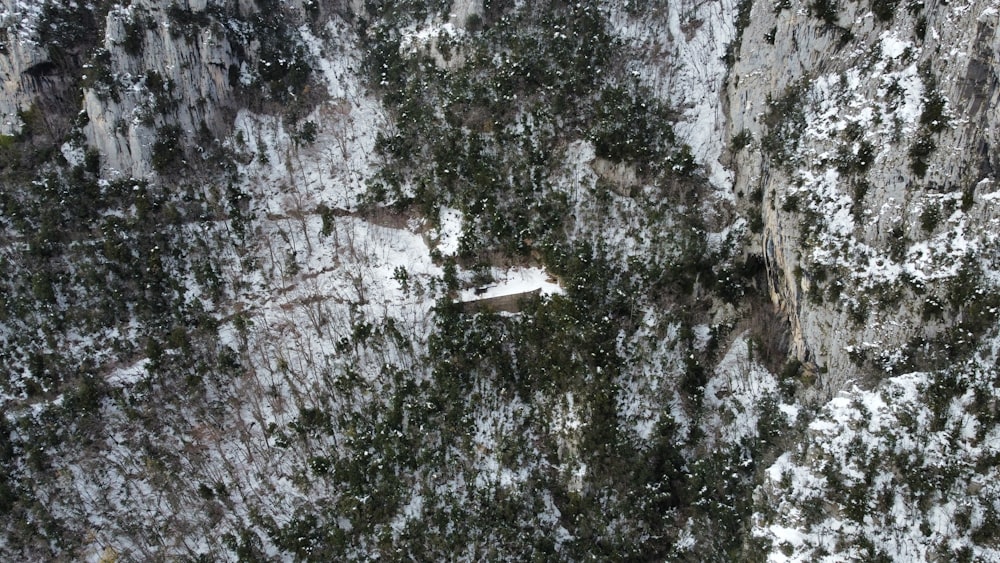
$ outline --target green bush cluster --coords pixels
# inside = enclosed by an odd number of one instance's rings
[[[880,22],[891,22],[893,19],[900,0],[871,0],[870,4],[872,11]]]
[[[678,147],[671,124],[673,116],[669,110],[660,102],[641,90],[616,86],[603,89],[596,103],[589,137],[594,144],[597,155],[615,161],[638,163],[641,169],[656,173],[669,164],[682,173],[691,172],[689,148]]]
[[[727,45],[724,57],[727,67],[731,68],[737,59],[742,45],[742,41],[744,30],[749,26],[753,4],[753,0],[741,0],[737,6],[737,12],[735,22],[735,26],[736,34],[734,40]],[[780,9],[781,4],[779,3],[776,9]]]
[[[733,152],[737,152],[749,146],[753,141],[753,135],[746,129],[744,129],[732,137],[731,144],[731,149]]]
[[[184,203],[140,180],[98,183],[99,160],[90,155],[81,166],[41,173],[37,181],[9,193],[2,203],[11,220],[3,225],[7,235],[24,241],[24,251],[7,255],[7,273],[0,279],[5,297],[0,302],[0,324],[15,333],[35,334],[38,329],[49,337],[26,345],[20,338],[5,341],[5,361],[16,362],[29,355],[36,358],[37,373],[44,374],[42,389],[56,390],[75,368],[58,368],[53,344],[68,332],[94,334],[135,321],[146,327],[155,350],[187,348],[191,341],[214,337],[214,324],[206,315],[199,302],[186,299],[186,276],[202,282],[207,294],[217,300],[223,296],[223,285],[204,242],[184,233],[184,223],[205,212],[196,206]],[[134,345],[122,340],[118,345],[128,349]],[[183,330],[200,336],[185,337]]]
[[[769,95],[767,101],[767,110],[764,117],[764,124],[767,131],[761,142],[762,150],[778,164],[789,170],[793,164],[793,156],[797,148],[799,140],[805,128],[805,118],[804,109],[805,81],[787,86],[780,97],[774,98]]]
[[[613,66],[616,45],[598,8],[585,5],[532,5],[489,18],[491,24],[454,47],[463,51],[464,64],[452,69],[440,69],[423,53],[408,56],[400,52],[397,25],[412,21],[397,7],[382,6],[381,18],[369,29],[366,67],[395,115],[398,129],[392,136],[381,135],[376,148],[391,160],[370,185],[371,201],[402,207],[413,205],[431,217],[442,204],[462,209],[468,220],[460,251],[463,260],[473,260],[477,254],[495,250],[523,256],[542,243],[559,241],[567,212],[566,194],[552,190],[548,179],[559,163],[555,150],[564,140],[582,137],[593,142],[599,156],[636,165],[651,180],[668,184],[697,172],[690,149],[674,142],[671,111]]]
[[[158,130],[156,139],[153,144],[152,149],[151,162],[155,170],[162,174],[176,170],[182,164],[183,154],[183,140],[182,133],[179,127],[175,125],[165,125]]]
[[[934,137],[948,125],[948,120],[944,113],[946,100],[937,87],[936,79],[928,63],[922,66],[920,70],[924,89],[923,106],[919,120],[919,126],[916,139],[909,149],[910,169],[918,177],[923,178],[928,170],[930,158],[937,147]]]

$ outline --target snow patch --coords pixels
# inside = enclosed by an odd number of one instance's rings
[[[106,381],[110,384],[117,387],[130,386],[135,384],[148,376],[148,365],[150,361],[147,357],[131,365],[116,369],[106,376]]]
[[[494,277],[496,281],[486,286],[464,290],[460,294],[459,301],[464,302],[510,295],[516,295],[531,292],[538,290],[542,296],[564,293],[556,280],[543,269],[538,267],[529,268],[512,268],[504,270],[494,270]]]
[[[436,249],[444,256],[452,256],[456,254],[459,248],[460,239],[463,232],[463,214],[459,210],[442,206],[439,216],[439,226],[436,232],[435,236],[437,243]]]

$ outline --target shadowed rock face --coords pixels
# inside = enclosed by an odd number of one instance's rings
[[[219,12],[208,13],[205,2],[194,3],[186,9],[157,2],[136,2],[126,11],[111,10],[106,16],[102,44],[109,54],[108,71],[125,84],[113,84],[109,93],[99,86],[85,90],[84,109],[90,120],[85,132],[90,143],[106,156],[106,166],[124,176],[144,176],[154,172],[152,148],[163,126],[176,126],[181,133],[178,143],[183,147],[202,130],[219,139],[230,132],[238,102],[233,77],[246,62],[232,48],[230,21]],[[121,47],[127,42],[135,47],[129,50]],[[192,153],[185,155],[193,160],[197,156]],[[120,116],[134,116],[122,121]],[[130,82],[142,87],[129,87]]]
[[[524,300],[538,296],[542,290],[539,289],[530,291],[493,297],[465,301],[459,302],[462,312],[468,314],[487,311],[492,312],[499,312],[516,313],[520,312]]]
[[[97,42],[93,14],[82,7],[73,8],[45,2],[29,3],[6,0],[0,5],[0,17],[6,24],[0,34],[2,53],[0,57],[0,135],[15,135],[24,132],[40,138],[59,138],[67,132],[78,110],[79,94],[77,88],[80,82],[81,72],[89,52]],[[29,115],[26,121],[21,116],[36,109],[45,117],[34,119]],[[31,131],[22,131],[26,125]]]
[[[5,28],[5,56],[0,57],[0,115],[0,134],[17,135],[24,124],[16,116],[36,106],[46,116],[45,124],[58,138],[74,124],[80,125],[87,143],[101,155],[105,169],[114,177],[145,177],[157,172],[153,150],[165,127],[176,128],[180,135],[176,142],[186,161],[196,162],[200,153],[191,146],[229,135],[238,108],[270,105],[293,113],[305,111],[319,93],[304,93],[302,75],[309,72],[297,59],[303,51],[290,29],[302,23],[306,10],[300,5],[288,5],[282,14],[250,3],[240,6],[202,1],[178,4],[149,0],[139,0],[126,6],[79,3],[68,7],[59,2],[39,3],[42,8],[32,9],[26,3],[7,0],[4,6],[8,19],[20,23]]]

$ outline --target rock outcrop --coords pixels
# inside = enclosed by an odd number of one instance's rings
[[[728,82],[729,124],[737,176],[734,189],[752,215],[759,217],[759,248],[769,268],[772,298],[791,319],[793,354],[816,370],[819,397],[828,397],[861,376],[865,362],[890,370],[913,359],[912,344],[932,339],[962,318],[961,303],[938,315],[923,302],[940,300],[943,282],[960,274],[962,261],[993,245],[992,227],[996,220],[991,201],[997,167],[997,15],[996,2],[978,1],[958,5],[874,3],[752,3]]]
[[[92,23],[92,12],[80,5],[64,6],[51,2],[26,2],[18,0],[4,0],[0,5],[0,125],[0,135],[10,136],[22,134],[57,138],[68,130],[75,116],[73,108],[78,106],[78,93],[76,89],[87,53],[96,39]],[[59,44],[69,38],[65,45]]]
[[[112,10],[107,14],[103,40],[109,81],[84,90],[84,110],[89,120],[85,130],[88,142],[106,158],[106,166],[120,174],[141,177],[151,174],[158,132],[165,126],[174,126],[182,133],[174,142],[182,144],[206,131],[213,137],[223,137],[230,131],[237,104],[235,82],[231,78],[231,67],[238,69],[241,63],[227,36],[227,22],[208,14],[206,2],[192,2],[187,9],[158,2],[137,2],[126,8]]]
[[[307,49],[297,27],[321,17],[316,3],[282,4],[196,0],[181,3],[145,0],[109,7],[85,3],[68,7],[56,2],[32,6],[9,0],[0,14],[7,23],[6,56],[0,57],[0,112],[3,116],[0,134],[11,135],[21,133],[24,113],[37,106],[57,138],[73,127],[80,127],[85,145],[100,154],[105,171],[113,177],[147,177],[209,158],[214,147],[231,132],[238,109],[284,113],[295,120],[308,112],[322,93],[307,88],[312,70]]]

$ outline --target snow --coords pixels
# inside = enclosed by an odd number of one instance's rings
[[[232,396],[210,397],[221,414],[207,421],[183,411],[177,416],[194,428],[169,428],[157,437],[177,446],[182,464],[201,464],[196,471],[235,481],[223,499],[235,516],[218,529],[233,529],[250,511],[247,492],[268,496],[261,518],[285,525],[310,498],[333,498],[338,492],[302,475],[301,460],[318,452],[335,458],[352,454],[346,435],[314,437],[307,446],[285,445],[267,427],[286,428],[307,405],[328,406],[336,419],[382,411],[395,390],[392,373],[423,383],[433,375],[423,371],[435,300],[444,296],[438,257],[457,254],[466,217],[458,209],[442,208],[432,231],[419,219],[357,212],[373,163],[374,135],[389,119],[355,76],[361,55],[340,47],[357,41],[345,25],[330,23],[321,33],[303,25],[298,31],[330,98],[302,120],[318,124],[318,140],[312,145],[295,141],[296,122],[241,111],[228,145],[245,157],[239,169],[251,194],[256,246],[229,250],[225,279],[235,290],[233,307],[248,326],[224,318],[221,341],[239,352],[243,373],[229,384]],[[659,422],[673,418],[684,437],[698,423],[706,447],[739,447],[754,439],[762,416],[775,414],[790,426],[799,421],[809,437],[803,450],[783,453],[765,471],[768,481],[757,491],[779,514],[755,517],[755,533],[779,546],[769,556],[774,561],[836,560],[807,550],[864,536],[904,560],[926,560],[930,543],[954,534],[959,505],[930,499],[926,512],[900,492],[860,522],[849,521],[833,499],[833,475],[850,486],[870,477],[875,489],[899,486],[898,466],[882,467],[871,477],[865,462],[880,463],[896,454],[909,455],[919,470],[929,470],[958,457],[963,468],[995,450],[1000,438],[969,413],[973,395],[960,395],[945,405],[945,431],[930,430],[931,414],[922,405],[932,376],[920,373],[882,379],[875,390],[854,389],[827,402],[810,424],[811,410],[797,404],[783,404],[779,383],[755,358],[754,343],[746,333],[733,335],[704,387],[704,412],[693,418],[672,387],[685,359],[677,351],[677,324],[652,306],[643,309],[639,331],[615,340],[624,364],[614,384],[620,424],[640,440],[650,440]],[[733,175],[718,162],[723,152],[722,51],[733,36],[734,1],[672,6],[666,29],[649,29],[644,18],[617,17],[618,33],[638,45],[671,37],[662,68],[640,67],[639,78],[680,111],[679,138],[690,145],[715,187],[728,194]],[[928,282],[953,276],[964,256],[983,250],[975,222],[956,210],[933,235],[910,245],[899,265],[854,238],[872,219],[853,216],[843,177],[824,163],[835,153],[823,145],[796,176],[802,195],[816,196],[815,209],[827,223],[810,259],[844,267],[860,286],[907,276]],[[468,412],[471,470],[430,485],[444,491],[527,487],[529,471],[502,454],[537,408],[552,408],[550,429],[560,447],[557,470],[571,491],[585,491],[589,468],[574,455],[587,420],[585,402],[570,391],[555,398],[556,405],[508,397],[504,389],[478,380]],[[106,525],[114,514],[136,514],[136,525],[154,530],[191,504],[186,499],[165,499],[156,481],[158,460],[128,450],[144,430],[111,400],[104,402],[109,429],[99,471],[69,462],[51,472],[90,498],[86,517],[95,529],[91,558],[101,557],[105,541],[134,556],[140,546],[124,545]],[[915,130],[925,94],[915,65],[904,56],[914,46],[891,31],[880,35],[882,58],[864,75],[857,69],[816,78],[811,95],[816,104],[807,118],[806,140],[833,139],[852,121],[863,125],[865,139],[878,140],[896,117],[905,135]],[[648,202],[612,192],[606,205],[592,197],[594,145],[580,140],[565,148],[566,170],[553,183],[567,194],[577,218],[572,237],[601,239],[626,256],[652,257],[661,247],[640,211]],[[493,267],[486,272],[496,281],[458,294],[465,301],[538,291],[544,296],[563,292],[543,267]],[[431,493],[416,487],[403,501],[390,526],[397,536],[434,507]],[[405,30],[402,49],[407,54],[464,33],[448,23]],[[147,376],[148,360],[114,368],[104,377],[126,401]],[[367,344],[362,336],[364,325],[393,322],[406,339],[396,344],[391,336]],[[863,98],[860,88],[877,83],[882,95],[894,81],[902,91],[898,105]],[[540,518],[555,525],[561,516],[550,494],[542,492]],[[743,223],[708,235],[711,249],[722,250]],[[718,327],[695,324],[695,349],[704,352]],[[932,539],[922,540],[912,523],[927,513]],[[60,148],[69,163],[82,163],[83,151],[67,144]],[[687,528],[677,547],[697,553],[696,537]],[[819,506],[824,511],[817,522],[807,522],[802,506]],[[1000,192],[985,193],[981,184],[977,203],[995,201]],[[915,206],[944,204],[943,198],[907,202]],[[277,559],[279,551],[264,537],[264,552]],[[560,525],[556,544],[573,537]],[[320,205],[335,210],[333,218],[320,216]],[[288,455],[257,454],[281,446]],[[858,348],[876,348],[880,344],[866,339]],[[341,514],[340,526],[348,530],[351,521]],[[47,406],[40,404],[31,410],[38,417]],[[879,146],[880,165],[889,154]],[[770,402],[778,413],[762,412]],[[981,477],[984,488],[997,480]],[[895,213],[889,204],[879,214]]]
[[[460,210],[446,207],[442,207],[440,211],[439,220],[440,225],[436,232],[437,244],[436,249],[444,256],[452,256],[456,254],[459,248],[460,239],[463,232],[463,216]]]
[[[968,237],[966,233],[966,226],[964,218],[953,228],[929,239],[912,244],[907,251],[906,263],[904,267],[905,271],[914,278],[925,282],[952,277],[957,274],[962,265],[962,258],[977,251],[982,243],[981,233],[976,233],[981,236]]]
[[[675,383],[674,375],[684,368],[683,347],[678,346],[680,325],[653,306],[647,306],[642,313],[642,320],[639,330],[629,339],[621,337],[616,340],[617,353],[624,358],[656,358],[656,361],[631,361],[626,363],[615,382],[617,390],[616,407],[623,428],[641,443],[654,438],[658,424],[668,421],[677,425],[677,436],[685,436],[691,430],[692,420],[680,395],[673,390]]]
[[[788,193],[799,196],[799,204],[808,207],[821,221],[808,227],[814,235],[802,252],[806,262],[839,267],[857,287],[866,288],[885,283],[896,283],[904,275],[922,282],[944,279],[956,275],[964,257],[978,252],[985,242],[981,235],[971,236],[964,213],[955,211],[931,237],[910,244],[901,263],[890,259],[885,250],[866,243],[858,231],[883,228],[908,209],[890,199],[871,211],[857,215],[847,179],[842,177],[833,163],[839,135],[853,122],[862,128],[862,138],[874,142],[878,152],[875,156],[876,167],[891,153],[890,148],[880,147],[877,140],[915,133],[925,102],[924,86],[915,61],[920,48],[889,29],[877,36],[881,54],[863,79],[858,68],[821,76],[811,83],[807,99],[802,145],[800,165],[793,175],[794,185]],[[928,206],[944,207],[947,199],[957,200],[959,193],[938,195],[929,194],[912,202],[915,215]],[[875,94],[864,88],[869,84],[878,84]],[[898,91],[898,97],[890,94],[890,86]],[[853,153],[858,150],[858,143],[849,146]],[[996,237],[987,233],[986,240]]]
[[[424,497],[418,493],[414,493],[407,504],[403,506],[400,511],[390,524],[390,526],[396,537],[404,530],[408,522],[422,517],[424,505]]]
[[[464,58],[459,46],[461,41],[465,35],[465,30],[457,26],[450,21],[442,23],[437,20],[421,27],[414,25],[401,30],[399,53],[403,56],[414,56],[423,50],[431,55],[439,68],[454,68],[462,64]],[[442,41],[447,41],[452,49],[441,50],[440,45]],[[453,14],[449,19],[456,19]]]
[[[881,42],[882,53],[884,57],[892,58],[896,58],[902,55],[906,49],[914,48],[911,42],[900,40],[894,31],[890,30],[883,33],[880,38]]]
[[[805,445],[795,452],[785,452],[765,471],[767,478],[757,494],[767,494],[774,508],[754,515],[754,534],[772,542],[770,560],[816,561],[819,545],[839,561],[861,536],[899,561],[926,561],[941,538],[950,538],[955,546],[966,545],[968,529],[957,526],[956,514],[963,511],[973,521],[983,503],[992,503],[993,492],[973,493],[988,486],[978,470],[996,477],[996,467],[974,468],[997,448],[979,437],[977,413],[970,409],[976,400],[974,390],[961,391],[946,405],[944,425],[933,427],[929,393],[936,376],[921,371],[889,378],[875,390],[854,389],[830,400],[810,425]],[[823,519],[803,518],[801,511],[812,502],[841,507],[824,511]],[[859,494],[867,509],[854,516],[843,510],[848,496]],[[947,474],[953,484],[927,496],[921,483],[940,479]],[[978,378],[973,374],[955,374],[961,385],[991,388],[991,384]],[[978,545],[976,559],[993,560],[999,555],[994,548]],[[870,509],[877,504],[887,503],[884,508]]]
[[[276,204],[287,196],[289,182],[299,184],[293,192],[298,199],[296,206],[301,209],[312,209],[320,203],[336,209],[355,209],[366,189],[364,182],[371,174],[377,132],[384,129],[387,119],[384,110],[359,81],[356,74],[361,65],[359,53],[338,46],[356,41],[347,25],[331,20],[324,29],[328,37],[322,40],[311,33],[307,25],[298,30],[324,82],[330,99],[317,107],[298,124],[285,123],[277,116],[256,115],[246,110],[241,110],[235,120],[233,135],[227,143],[239,153],[249,154],[252,158],[251,163],[239,165],[241,172],[264,187],[262,199],[272,206],[270,213],[280,213],[285,206]],[[316,124],[316,140],[310,144],[298,143],[292,136],[293,129],[309,122]],[[244,141],[242,145],[236,142],[237,135]]]
[[[131,365],[116,369],[106,376],[106,381],[113,386],[129,386],[137,383],[149,375],[147,369],[149,362],[149,358],[144,358]]]
[[[564,293],[556,280],[549,275],[544,269],[537,267],[523,268],[493,269],[495,282],[483,287],[463,290],[460,295],[459,301],[463,302],[496,297],[521,294],[539,290],[542,296]]]
[[[83,498],[49,499],[53,515],[81,512],[95,527],[85,555],[96,559],[111,545],[125,558],[137,558],[145,546],[131,544],[119,526],[123,514],[138,535],[181,518],[199,528],[223,533],[243,524],[254,509],[279,525],[287,524],[306,501],[340,495],[336,488],[317,479],[304,488],[302,471],[312,456],[339,457],[346,447],[331,436],[314,436],[308,452],[297,442],[280,436],[306,407],[321,406],[349,420],[365,409],[381,410],[395,383],[387,374],[396,370],[417,380],[428,375],[420,366],[434,321],[433,305],[443,295],[442,270],[432,259],[423,223],[387,212],[361,213],[356,210],[374,166],[372,160],[375,135],[385,127],[385,112],[356,76],[360,58],[344,28],[331,25],[315,37],[307,27],[299,31],[330,97],[298,123],[244,110],[237,115],[227,146],[239,155],[240,188],[249,193],[250,233],[246,243],[219,244],[220,275],[232,292],[220,313],[219,342],[238,353],[241,374],[220,384],[205,384],[205,402],[219,408],[188,412],[185,400],[164,407],[155,435],[112,400],[103,400],[101,418],[109,427],[107,439],[84,459],[58,458],[53,476]],[[225,485],[226,521],[210,522],[192,506],[204,506],[199,500],[163,493],[166,470],[213,478],[206,485]],[[149,360],[115,366],[104,377],[124,405],[144,398]],[[397,532],[426,511],[427,496],[416,490],[402,505],[392,528]],[[168,469],[136,447],[152,435],[178,456]],[[294,133],[308,120],[317,124],[316,143],[297,142]],[[202,545],[203,535],[185,546],[161,545],[154,549],[163,557]],[[525,477],[508,469],[498,472],[498,481],[517,484]],[[535,274],[511,272],[512,284],[529,283]],[[264,536],[262,550],[278,560],[279,550]],[[76,147],[61,147],[68,161],[83,157]],[[405,288],[397,278],[399,268],[406,270],[408,284]],[[38,415],[61,400],[32,407]],[[391,328],[406,336],[403,343],[392,336]],[[366,322],[375,336],[363,337]],[[335,212],[324,218],[321,205]],[[193,286],[186,297],[198,299]]]
[[[781,404],[777,407],[785,416],[789,422],[789,424],[793,425],[797,422],[801,409],[799,405],[793,404]]]
[[[761,406],[767,400],[779,403],[777,378],[753,359],[753,343],[744,332],[736,336],[725,354],[716,366],[713,375],[704,386],[704,403],[705,413],[702,418],[702,429],[707,438],[706,442],[717,447],[716,440],[728,445],[737,445],[757,435],[759,421],[762,414]],[[786,413],[779,408],[778,413]]]
[[[437,25],[432,25],[422,28],[412,27],[402,30],[400,42],[400,53],[410,55],[416,54],[421,49],[433,45],[440,37],[445,36],[453,38],[463,35],[465,30],[458,28],[450,22]]]
[[[896,79],[903,92],[903,105],[896,110],[896,115],[906,124],[912,126],[906,132],[913,131],[912,127],[919,117],[923,106],[922,96],[923,88],[916,65],[910,65],[900,72],[887,74],[886,79]]]
[[[0,8],[0,25],[5,29],[16,29],[18,42],[27,46],[38,46],[37,27],[48,0],[31,1],[9,0]]]
[[[328,22],[324,29],[329,38],[325,42],[311,32],[307,25],[303,25],[298,28],[298,32],[310,54],[313,60],[313,65],[321,74],[325,82],[330,97],[335,99],[356,97],[359,93],[357,81],[353,79],[353,75],[360,67],[360,58],[353,52],[338,52],[336,56],[330,56],[329,50],[342,48],[341,46],[357,40],[353,33],[344,22],[335,19]]]
[[[69,142],[65,142],[60,147],[60,152],[66,160],[71,166],[79,166],[83,164],[84,160],[84,148]]]

